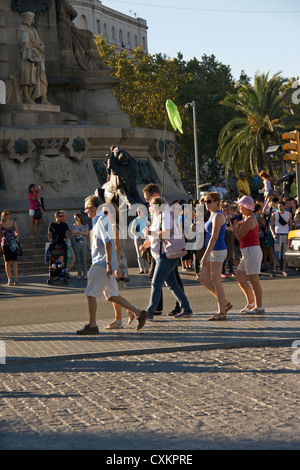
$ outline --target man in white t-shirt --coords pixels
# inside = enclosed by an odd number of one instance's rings
[[[286,261],[285,252],[287,247],[288,239],[288,234],[292,227],[292,217],[290,212],[285,210],[286,203],[283,201],[278,201],[278,211],[274,212],[271,217],[270,228],[271,233],[274,239],[274,249],[273,268],[272,277],[275,277],[276,273],[276,268],[278,260],[282,260],[282,272],[283,276],[287,276],[286,269]]]
[[[89,196],[85,201],[85,211],[92,220],[93,225],[91,255],[92,257],[92,264],[88,273],[88,281],[85,293],[88,302],[89,322],[83,329],[77,331],[77,335],[95,335],[100,332],[96,323],[97,298],[101,298],[103,293],[107,300],[120,305],[124,308],[130,311],[137,317],[138,323],[137,330],[141,329],[145,324],[147,316],[147,312],[136,307],[131,304],[124,298],[119,295],[118,287],[114,273],[118,266],[116,251],[112,227],[107,217],[101,210],[101,200],[96,196]]]

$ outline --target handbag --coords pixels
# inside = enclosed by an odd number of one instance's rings
[[[170,239],[163,239],[162,241],[164,248],[166,258],[171,259],[175,259],[183,257],[188,253],[185,247],[185,240],[183,236],[183,235],[178,236],[174,237],[175,232],[174,231],[174,227],[171,231]],[[162,226],[162,212],[161,214],[161,228]]]
[[[167,240],[163,240],[165,254],[168,259],[174,259],[183,257],[188,253],[185,247],[185,241],[183,237],[181,238],[172,238]]]
[[[42,213],[40,208],[36,208],[35,210],[34,208],[34,219],[41,219],[42,217]]]
[[[22,256],[23,252],[23,250],[20,242],[13,240],[9,247],[11,252],[18,256]]]

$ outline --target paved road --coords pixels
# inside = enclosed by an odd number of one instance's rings
[[[262,280],[265,296],[266,315],[259,318],[244,318],[238,312],[244,303],[240,290],[234,281],[226,280],[224,284],[235,307],[229,316],[231,321],[214,324],[206,321],[209,313],[215,310],[215,302],[193,279],[192,275],[184,275],[185,287],[196,315],[194,319],[180,321],[161,316],[154,324],[149,323],[139,334],[128,329],[118,333],[104,333],[103,326],[112,316],[112,308],[102,300],[99,304],[99,318],[101,329],[100,337],[82,340],[74,334],[76,324],[86,321],[85,301],[82,288],[72,281],[67,289],[60,286],[50,288],[38,278],[11,289],[4,287],[0,290],[1,310],[0,319],[1,335],[13,354],[29,357],[29,362],[15,361],[0,365],[1,378],[0,387],[0,449],[98,449],[143,450],[167,449],[171,451],[209,449],[299,449],[299,379],[300,365],[294,360],[300,358],[300,348],[292,349],[292,340],[300,340],[299,319],[300,300],[299,277],[271,279],[267,276]],[[149,283],[146,277],[133,274],[131,287],[124,289],[124,295],[138,304],[148,298]],[[165,301],[167,310],[173,306],[174,301],[166,290]],[[80,347],[84,348],[82,356],[74,358]],[[55,354],[61,354],[59,363],[54,360]],[[272,342],[281,347],[265,347]],[[42,352],[42,344],[48,349]],[[88,359],[90,352],[96,353]]]
[[[87,308],[86,299],[83,293],[86,281],[77,281],[76,276],[72,277],[68,286],[63,286],[57,281],[54,286],[47,286],[47,275],[21,277],[19,287],[8,287],[3,283],[0,287],[0,326],[20,325],[38,323],[50,323],[66,321],[79,321],[87,323]],[[270,278],[270,273],[264,274],[261,279],[264,295],[263,300],[265,308],[293,305],[300,305],[300,272],[289,270],[293,274],[286,278],[279,276],[274,279]],[[209,292],[195,280],[195,274],[191,272],[182,274],[181,275],[193,311],[201,313],[214,312],[216,308],[216,301]],[[143,308],[147,306],[150,294],[150,282],[147,276],[137,275],[138,269],[130,268],[130,281],[126,288],[122,288],[120,293],[134,304]],[[234,311],[238,311],[245,306],[244,296],[234,279],[228,278],[223,283],[226,294],[228,298],[234,306]],[[107,321],[112,320],[113,316],[112,306],[102,298],[98,303],[98,317]],[[174,298],[167,288],[164,288],[164,312],[166,313],[174,308],[175,303]]]
[[[133,356],[125,356],[53,363],[5,366],[1,375],[1,393],[2,409],[0,433],[0,449],[104,449],[135,450],[135,455],[142,449],[167,449],[171,452],[182,449],[300,449],[299,408],[300,404],[299,387],[300,366],[292,363],[292,354],[296,351],[289,348],[266,348],[258,349],[246,348],[241,349],[184,352]]]

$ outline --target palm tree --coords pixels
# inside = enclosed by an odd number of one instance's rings
[[[245,84],[240,85],[236,93],[228,94],[223,101],[223,105],[233,108],[237,113],[237,117],[228,122],[223,128],[219,136],[219,143],[217,154],[224,166],[227,176],[230,171],[237,173],[242,169],[252,175],[257,174],[262,168],[272,174],[270,157],[264,152],[269,146],[281,144],[281,135],[285,129],[285,120],[290,113],[289,108],[291,101],[291,86],[287,84],[289,79],[281,78],[279,72],[269,79],[269,74],[260,75],[256,72],[253,85]]]

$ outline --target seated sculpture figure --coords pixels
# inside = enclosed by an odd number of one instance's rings
[[[108,182],[104,184],[106,202],[113,202],[117,203],[118,198],[126,202],[127,206],[137,203],[143,203],[139,195],[136,185],[136,163],[134,158],[129,153],[124,150],[120,149],[116,146],[111,146],[110,153],[106,156],[105,165],[107,170]]]
[[[23,24],[18,28],[17,33],[18,41],[20,49],[19,77],[21,90],[24,102],[30,104],[34,104],[38,98],[41,104],[49,104],[47,100],[47,93],[48,85],[45,68],[45,56],[44,52],[45,48],[44,44],[40,39],[38,33],[32,25],[34,21],[35,15],[33,12],[25,12],[22,16],[23,20]]]
[[[62,56],[62,65],[73,70],[78,69],[85,72],[105,70],[110,70],[110,67],[104,63],[98,51],[91,31],[77,28],[73,22],[77,15],[76,10],[69,4],[67,0],[56,0],[56,13],[60,53]]]

